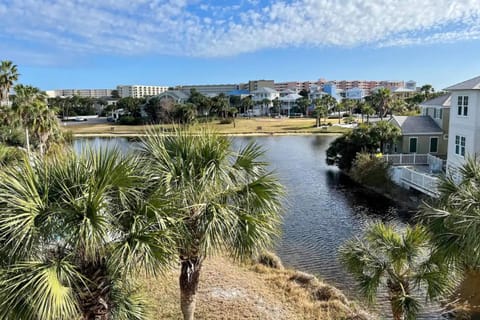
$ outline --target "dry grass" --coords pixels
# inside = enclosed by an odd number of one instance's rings
[[[196,319],[263,319],[268,320],[295,319],[333,319],[366,319],[354,304],[350,303],[340,291],[323,283],[314,277],[308,284],[301,284],[294,280],[295,271],[282,269],[274,269],[258,264],[241,266],[224,257],[213,257],[206,260],[202,273],[197,300]],[[156,279],[149,278],[143,280],[143,285],[149,297],[155,301],[155,319],[181,319],[179,303],[178,270],[173,270],[160,278]]]
[[[315,128],[315,119],[306,118],[294,119],[286,119],[256,118],[254,119],[236,119],[234,128],[234,124],[219,124],[219,121],[213,121],[207,124],[197,124],[193,125],[193,130],[208,127],[220,133],[231,134],[304,134],[310,133],[313,134],[320,133],[327,134],[348,132],[349,129],[337,126],[332,126],[324,128]],[[64,127],[65,130],[69,130],[76,135],[136,135],[141,134],[145,132],[146,126],[141,125],[133,126],[110,124],[78,124]],[[161,125],[165,128],[170,128],[172,125]]]

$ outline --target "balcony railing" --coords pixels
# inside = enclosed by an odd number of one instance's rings
[[[430,171],[435,172],[441,172],[443,169],[445,161],[442,159],[430,154],[412,154],[386,154],[382,157],[389,163],[395,166],[410,165],[414,165],[430,166]]]
[[[402,168],[402,180],[411,187],[416,189],[431,196],[436,197],[438,196],[438,190],[439,178],[428,174],[422,173],[406,167]]]

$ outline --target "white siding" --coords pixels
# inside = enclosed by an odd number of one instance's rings
[[[450,117],[449,132],[448,148],[447,169],[456,168],[462,165],[465,161],[466,157],[475,155],[480,152],[480,94],[478,90],[466,90],[464,91],[453,91],[452,94]],[[457,104],[459,96],[468,96],[468,116],[458,115],[458,111]],[[465,157],[455,154],[456,143],[455,142],[456,136],[462,136],[466,138],[465,151]]]

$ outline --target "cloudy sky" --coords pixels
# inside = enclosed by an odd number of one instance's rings
[[[64,88],[112,87],[118,84],[154,84],[163,85],[243,82],[252,79],[273,79],[277,81],[328,79],[417,80],[419,84],[430,83],[439,88],[480,74],[480,0],[301,0],[289,1],[241,0],[237,1],[159,0],[2,0],[0,4],[0,60],[11,59],[18,65],[22,75],[21,82],[39,86],[43,89]]]

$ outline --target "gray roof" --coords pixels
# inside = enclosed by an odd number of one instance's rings
[[[440,96],[426,101],[421,103],[420,105],[423,106],[437,106],[450,107],[451,105],[451,94],[447,94]]]
[[[177,90],[168,90],[170,91],[166,91],[156,96],[156,97],[160,97],[169,96],[176,98],[178,100],[188,100],[190,94],[187,93],[183,91]]]
[[[451,91],[456,90],[480,90],[480,76],[473,78],[459,83],[446,88],[445,90]]]
[[[430,116],[393,116],[390,121],[400,127],[403,135],[411,135],[434,134],[442,134],[443,132],[441,128],[437,124]]]

